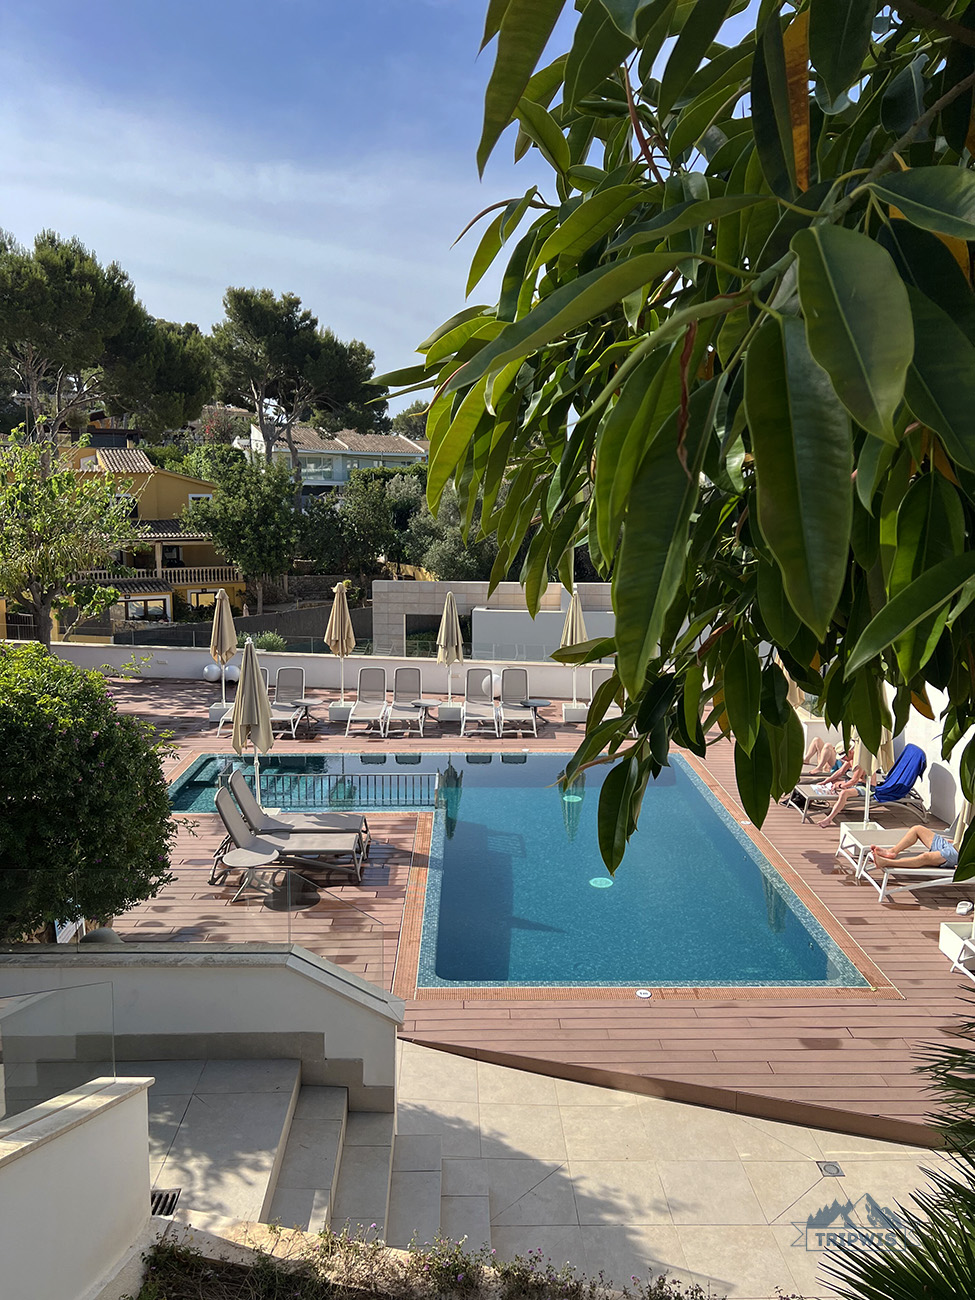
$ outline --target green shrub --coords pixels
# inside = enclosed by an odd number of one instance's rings
[[[265,631],[255,633],[241,632],[238,636],[238,647],[243,648],[248,638],[252,640],[256,649],[277,652],[284,652],[287,647],[284,638],[279,634],[273,631]]]
[[[152,726],[140,719],[119,712],[100,673],[83,670],[50,654],[38,643],[16,646],[0,644],[0,894],[0,942],[17,942],[51,922],[76,918],[106,919],[153,895],[172,878],[168,870],[170,844],[175,833],[161,760],[167,746]]]

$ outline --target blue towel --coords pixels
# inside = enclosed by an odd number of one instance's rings
[[[920,748],[913,744],[907,744],[883,782],[879,784],[872,793],[872,798],[881,803],[900,800],[908,795],[926,768],[926,756]]]

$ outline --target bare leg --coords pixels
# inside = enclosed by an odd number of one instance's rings
[[[833,808],[829,814],[817,823],[822,827],[828,827],[833,825],[836,819],[843,810],[848,802],[857,794],[856,787],[850,787],[850,788],[842,790]]]
[[[928,851],[910,857],[906,860],[898,860],[875,854],[875,865],[882,870],[895,870],[899,867],[906,869],[913,869],[937,867],[945,866],[944,859],[939,851]]]
[[[909,829],[898,843],[891,848],[885,848],[881,846],[871,846],[871,851],[876,861],[878,856],[888,860],[896,859],[903,852],[914,844],[919,842],[924,844],[927,849],[931,848],[934,832],[925,827],[915,826]]]
[[[824,743],[822,737],[815,737],[810,744],[803,758],[803,764],[807,764],[821,760]]]

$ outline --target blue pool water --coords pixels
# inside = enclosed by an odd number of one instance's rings
[[[418,983],[422,987],[485,986],[868,986],[865,979],[684,761],[678,757],[647,790],[638,829],[614,880],[610,881],[596,847],[596,813],[604,769],[590,770],[567,792],[556,784],[568,754],[487,754],[453,755],[283,756],[262,761],[262,798],[271,807],[436,808],[425,904]],[[250,776],[253,764],[214,756],[202,759],[172,787],[175,809],[210,812],[219,771],[240,764]]]

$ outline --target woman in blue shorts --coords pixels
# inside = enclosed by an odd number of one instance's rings
[[[954,868],[958,862],[958,849],[944,835],[922,826],[916,826],[911,828],[893,848],[870,847],[875,864],[882,869],[896,868],[899,855],[915,843],[922,843],[928,851],[912,855],[899,865],[913,868],[936,867]]]

